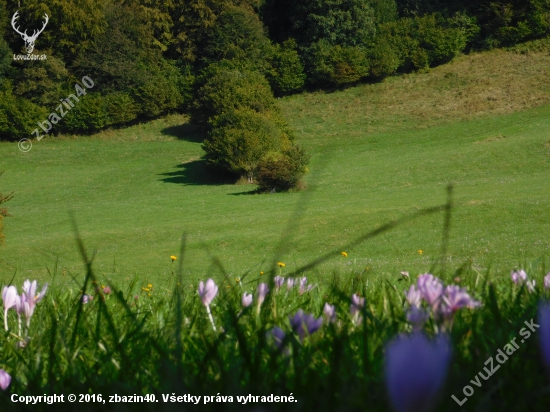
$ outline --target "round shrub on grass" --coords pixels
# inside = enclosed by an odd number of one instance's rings
[[[249,108],[242,108],[225,112],[215,117],[211,123],[213,128],[203,145],[208,163],[213,166],[225,169],[231,172],[237,173],[246,178],[250,184],[254,178],[254,173],[263,157],[270,152],[277,152],[290,145],[290,140],[281,130],[273,119],[269,117],[269,113],[259,113]]]
[[[307,170],[307,165],[310,160],[310,156],[306,154],[302,147],[295,145],[288,149],[281,155],[274,157],[267,158],[259,165],[256,177],[260,191],[287,191],[292,189],[299,188],[299,184],[300,180]]]

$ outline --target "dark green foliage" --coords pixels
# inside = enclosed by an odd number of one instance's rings
[[[45,119],[48,113],[45,109],[33,103],[28,100],[19,98],[13,94],[11,82],[5,81],[0,86],[0,138],[5,139],[11,139],[32,138],[31,132],[37,127],[36,122]]]
[[[208,68],[212,75],[208,81],[199,91],[199,98],[196,104],[195,121],[207,121],[211,129],[208,137],[203,144],[208,164],[240,175],[252,182],[259,162],[270,153],[275,154],[290,147],[292,135],[277,106],[267,80],[258,72],[242,70],[226,70],[223,64]]]
[[[366,0],[269,0],[264,7],[264,17],[272,36],[279,41],[283,41],[290,37],[295,39],[300,46],[306,47],[321,40],[325,40],[333,45],[352,46],[367,44],[376,32],[376,13],[372,4],[377,2],[379,15],[388,18],[391,13],[382,0],[374,2]]]
[[[75,103],[75,107],[69,111],[60,124],[61,128],[67,131],[75,133],[80,132],[87,132],[96,131],[107,126],[109,123],[107,100],[99,93],[92,93],[88,92],[85,96],[81,96],[79,101]]]
[[[268,157],[260,163],[256,177],[260,191],[286,191],[297,187],[300,180],[307,170],[307,165],[310,160],[310,156],[306,154],[302,147],[295,145],[278,156]]]
[[[270,118],[270,113],[260,113],[249,108],[238,109],[225,111],[219,115],[214,117],[210,122],[213,128],[203,145],[206,155],[207,162],[211,165],[245,176],[250,184],[254,178],[254,173],[260,162],[268,153],[280,151],[282,146],[287,146],[291,143],[274,120]]]
[[[457,26],[456,20],[446,19],[434,14],[421,17],[405,18],[395,22],[381,25],[380,44],[387,42],[396,53],[400,61],[400,66],[403,70],[418,69],[423,69],[436,64],[440,64],[450,60],[465,48],[472,30]]]
[[[271,52],[271,45],[258,15],[249,10],[239,7],[232,7],[219,14],[215,25],[209,33],[204,50],[203,59],[208,63],[224,60],[244,60],[249,62],[260,71],[265,71],[268,65],[268,59]]]
[[[217,65],[209,68],[209,72],[212,73],[205,85],[200,88],[198,92],[198,98],[195,104],[194,120],[200,123],[204,123],[215,116],[231,110],[238,110],[244,108],[248,108],[258,112],[262,112],[274,110],[276,103],[269,85],[264,76],[257,72],[244,70],[226,70],[225,67]]]
[[[323,40],[313,45],[308,51],[308,62],[307,67],[311,82],[317,84],[335,86],[345,85],[356,82],[369,74],[369,64],[366,51],[363,47],[333,45]]]
[[[280,95],[298,91],[304,86],[306,76],[304,72],[304,67],[296,48],[296,42],[291,38],[280,44],[273,46],[270,58],[270,69],[267,71],[266,76],[275,94]]]
[[[375,78],[383,78],[395,73],[401,63],[399,56],[392,46],[388,38],[383,36],[379,36],[376,42],[368,51],[368,57],[370,65],[370,75]]]
[[[44,61],[31,61],[19,62],[15,65],[16,73],[14,83],[14,94],[40,106],[51,112],[59,103],[60,97],[66,97],[63,88],[66,87],[66,80],[69,74],[62,60],[52,56]]]
[[[391,22],[396,20],[398,16],[397,4],[395,0],[371,0],[371,4],[374,10],[375,20],[377,24],[381,24]]]
[[[106,125],[115,125],[122,124],[133,121],[137,116],[139,110],[138,106],[132,97],[128,93],[122,92],[114,92],[104,96],[105,108],[108,117]]]

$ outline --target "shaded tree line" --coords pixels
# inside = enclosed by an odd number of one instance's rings
[[[191,112],[193,121],[208,126],[209,136],[203,144],[209,164],[241,175],[250,181],[264,181],[265,188],[276,184],[281,187],[295,186],[296,177],[306,171],[307,155],[294,145],[292,133],[277,107],[275,97],[295,93],[307,88],[333,89],[365,80],[376,81],[396,73],[423,70],[448,61],[464,50],[498,47],[545,36],[550,33],[550,0],[470,0],[111,0],[23,0],[19,4],[0,0],[0,112],[0,139],[28,138],[38,121],[45,119],[83,76],[92,78],[96,86],[55,127],[52,133],[87,133],[157,117],[173,111]],[[13,61],[12,54],[24,53],[21,37],[10,28],[10,19],[18,9],[20,15],[19,24],[30,31],[37,27],[45,12],[50,16],[50,23],[38,39],[34,53],[48,55],[45,61]],[[275,177],[293,170],[282,185]]]

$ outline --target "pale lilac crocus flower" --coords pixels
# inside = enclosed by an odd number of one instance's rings
[[[519,270],[521,271],[511,271],[511,278],[514,284],[519,285],[520,285],[527,281],[527,275],[525,271],[523,270]]]
[[[253,298],[252,294],[249,294],[245,292],[242,297],[242,298],[241,302],[243,307],[247,307],[250,306],[253,300]]]
[[[462,308],[466,307],[472,309],[481,305],[480,302],[473,299],[466,290],[465,288],[461,288],[456,285],[450,285],[445,288],[445,292],[442,298],[444,303],[452,313],[453,313]]]
[[[211,278],[206,281],[206,285],[200,280],[198,291],[200,297],[202,302],[205,306],[209,306],[217,294],[218,292],[218,288],[214,281]]]
[[[17,289],[13,286],[5,286],[2,291],[2,297],[4,308],[4,320],[5,330],[8,331],[8,318],[7,314],[9,309],[16,306],[17,298],[18,298]]]
[[[352,316],[356,316],[364,306],[365,304],[365,298],[362,298],[356,294],[352,294],[352,302],[350,306],[350,312]]]
[[[198,291],[200,297],[202,302],[205,306],[214,331],[217,331],[210,309],[210,305],[212,301],[218,293],[218,288],[214,281],[210,278],[206,281],[206,285],[200,280]]]
[[[336,315],[335,306],[328,303],[325,303],[324,307],[323,308],[323,313],[326,318],[329,322],[335,322],[336,320]]]
[[[108,286],[107,286],[103,288],[103,293],[107,295],[108,295],[112,293],[112,289]]]
[[[275,286],[277,291],[283,286],[285,282],[285,278],[281,276],[276,276],[274,279]]]
[[[258,307],[260,307],[263,303],[267,294],[269,291],[268,285],[266,283],[262,283],[258,285],[257,290],[257,295]]]
[[[290,290],[293,286],[295,282],[295,279],[293,278],[287,278],[287,289]]]
[[[21,294],[21,304],[25,317],[27,321],[27,327],[29,327],[31,318],[34,312],[36,304],[42,300],[47,290],[48,284],[46,283],[38,295],[36,294],[37,288],[37,281],[30,282],[29,280],[26,280],[23,285],[23,289],[24,293]]]
[[[310,335],[319,330],[323,323],[323,318],[319,317],[317,320],[312,314],[305,314],[302,309],[299,309],[295,316],[290,318],[290,321],[293,331],[297,333],[302,342],[306,336]]]
[[[316,285],[308,285],[307,282],[307,277],[302,277],[301,279],[300,277],[299,294],[302,295],[307,292],[308,292],[313,289]]]
[[[5,370],[1,369],[0,370],[0,389],[2,390],[6,390],[10,384],[11,382],[11,377]]]
[[[299,288],[299,293],[301,296],[304,292],[305,294],[307,283],[307,277],[301,277],[299,283],[300,281]]]
[[[405,297],[410,306],[415,306],[419,307],[421,303],[422,295],[420,291],[416,289],[415,285],[411,285],[408,291],[405,291]]]
[[[544,286],[545,290],[549,290],[550,288],[550,271],[544,278]]]
[[[540,326],[539,336],[542,354],[543,358],[546,368],[550,371],[550,302],[548,302],[539,304],[538,315],[538,322]]]
[[[432,309],[434,313],[441,300],[444,289],[443,283],[436,277],[430,274],[423,274],[418,278],[417,285],[422,297],[428,304]]]
[[[400,335],[386,346],[385,367],[385,375],[386,385],[393,408],[398,412],[409,412],[430,411],[435,408],[437,395],[444,383],[447,373],[448,366],[451,358],[451,349],[448,337],[444,335],[440,335],[432,342],[422,332],[414,332],[411,336]]]
[[[87,304],[89,302],[90,298],[90,296],[85,294],[85,295],[82,296],[82,300],[81,298],[83,304]]]

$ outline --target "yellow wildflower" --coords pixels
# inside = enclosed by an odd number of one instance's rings
[[[260,271],[260,275],[263,275],[265,273],[262,271]]]
[[[421,256],[423,253],[423,251],[422,250],[418,250],[418,252]]]
[[[172,261],[178,260],[177,259],[177,257],[173,255],[171,256],[170,257]]]
[[[348,257],[348,253],[344,251],[341,252],[341,253],[343,257]]]
[[[152,288],[154,286],[152,284],[148,284],[147,286],[148,288]]]
[[[286,266],[285,263],[281,262],[279,262],[277,263],[279,267],[285,267]]]

